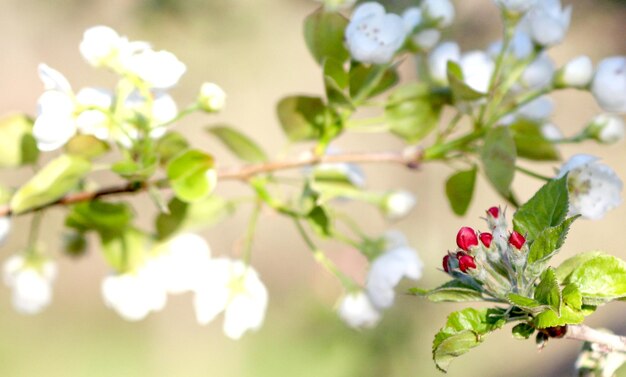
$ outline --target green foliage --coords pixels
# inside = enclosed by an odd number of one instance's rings
[[[35,140],[32,135],[33,120],[25,115],[19,114],[13,114],[0,119],[0,156],[0,167],[15,167],[23,165],[31,164],[37,161],[39,153]]]
[[[541,312],[551,308],[550,306],[543,304],[538,301],[534,299],[530,298],[514,293],[509,293],[507,296],[508,301],[513,305],[525,311],[533,314]]]
[[[512,334],[514,338],[519,339],[529,339],[531,335],[532,336],[535,331],[535,328],[531,325],[527,323],[519,323],[512,328]]]
[[[323,102],[319,97],[299,96],[291,96],[282,99],[277,106],[278,115],[282,128],[290,141],[296,141],[315,140],[320,138],[327,122],[328,114],[327,110]]]
[[[105,259],[112,268],[119,273],[123,273],[132,271],[141,264],[145,256],[144,254],[147,247],[148,240],[145,234],[133,227],[125,228],[122,233],[104,234],[100,234]]]
[[[546,263],[555,255],[556,255],[562,246],[565,240],[571,225],[579,216],[575,216],[567,219],[560,224],[543,230],[532,243],[530,247],[527,262],[534,270],[542,271]]]
[[[544,137],[541,130],[541,125],[535,122],[521,118],[515,121],[510,127],[513,132],[513,138],[515,142],[518,157],[534,160],[545,161],[554,161],[560,159],[560,155],[554,144]]]
[[[109,144],[91,135],[77,135],[70,139],[65,146],[65,151],[67,154],[74,155],[92,160],[105,154],[110,150]]]
[[[161,138],[156,142],[156,153],[159,157],[159,161],[161,165],[165,165],[175,157],[183,152],[189,148],[189,144],[185,137],[179,133],[174,131],[169,131]]]
[[[324,61],[323,66],[324,83],[326,91],[326,94],[328,101],[331,106],[343,106],[347,107],[351,110],[355,110],[351,100],[344,90],[348,87],[350,78],[349,73],[344,70],[343,63],[330,58]]]
[[[534,297],[536,301],[549,307],[558,314],[560,311],[562,301],[561,292],[558,280],[557,281],[555,270],[552,268],[548,268],[541,277],[540,281],[535,290]]]
[[[66,218],[65,225],[82,233],[89,231],[95,231],[100,234],[109,235],[122,233],[125,229],[131,225],[134,215],[132,208],[127,204],[122,202],[114,203],[98,200],[94,200],[89,202],[80,203],[72,206],[69,213]]]
[[[244,161],[254,163],[267,161],[267,155],[253,140],[236,129],[229,126],[212,126],[206,128],[207,132],[208,132],[216,137],[234,154],[240,159]]]
[[[112,165],[112,171],[124,178],[131,181],[145,181],[157,172],[159,160],[157,156],[150,153],[143,154],[138,160],[127,158],[117,162]]]
[[[432,101],[429,87],[424,84],[409,84],[401,87],[395,90],[393,94],[389,96],[385,110],[385,117],[392,133],[411,143],[419,141],[425,137],[436,127],[439,120],[441,109],[441,105]]]
[[[558,268],[557,272],[565,284],[575,284],[577,287],[582,298],[582,303],[595,306],[626,297],[626,262],[616,257],[606,254],[595,252],[580,254],[567,260]]]
[[[325,208],[321,206],[315,206],[306,216],[308,221],[312,228],[319,236],[324,237],[328,237],[332,236],[332,221]]]
[[[416,288],[411,288],[408,293],[416,296],[425,297],[434,302],[458,302],[481,301],[485,299],[482,293],[474,287],[463,283],[458,280],[452,280],[435,289],[427,290]]]
[[[343,62],[347,60],[349,56],[348,52],[345,48],[343,43],[344,31],[349,21],[341,14],[334,12],[328,12],[321,9],[306,17],[304,24],[304,36],[307,47],[317,62],[321,64],[328,58],[332,58],[338,61]]]
[[[167,175],[172,188],[179,199],[186,202],[194,202],[207,197],[213,190],[216,183],[211,177],[210,171],[213,169],[214,162],[211,156],[199,150],[187,150],[170,161],[167,167]]]
[[[462,70],[458,63],[451,61],[447,61],[447,76],[452,92],[453,97],[458,100],[467,101],[474,101],[483,98],[485,94],[477,91],[472,88],[465,83]]]
[[[510,186],[514,178],[516,155],[515,145],[510,132],[507,127],[495,127],[490,130],[485,137],[484,144],[481,151],[481,158],[485,174],[489,181],[499,194],[506,198],[511,195]]]
[[[176,198],[172,198],[168,204],[168,212],[159,214],[156,219],[155,226],[158,240],[164,240],[184,230],[191,230],[203,227],[209,227],[215,225],[234,213],[235,208],[232,203],[216,195],[211,195],[209,197],[193,203],[187,203]]]
[[[462,216],[467,212],[473,196],[477,172],[477,168],[475,165],[471,170],[459,171],[450,176],[446,182],[445,187],[445,192],[453,212],[457,215]]]
[[[395,67],[386,65],[376,65],[368,66],[358,63],[354,63],[350,69],[349,80],[349,88],[350,96],[358,103],[361,101],[374,97],[386,91],[398,83],[399,77]]]
[[[19,214],[45,205],[54,202],[76,187],[81,180],[91,169],[91,163],[82,157],[66,155],[62,155],[51,161],[39,171],[15,193],[10,202],[10,206],[14,214]]]

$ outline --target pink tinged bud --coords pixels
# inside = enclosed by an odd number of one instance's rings
[[[462,227],[457,234],[456,241],[458,247],[468,252],[470,248],[478,245],[478,239],[475,232],[472,228],[468,227]]]
[[[488,209],[487,212],[490,216],[497,219],[499,216],[499,212],[500,212],[499,208],[494,206]]]
[[[476,265],[473,257],[465,253],[461,252],[460,252],[458,253],[457,254],[457,258],[459,263],[459,267],[461,271],[465,273],[469,269],[476,269]]]
[[[446,273],[448,273],[450,272],[449,263],[450,255],[445,255],[443,259],[443,268]]]
[[[513,231],[510,236],[508,240],[510,244],[514,246],[515,248],[520,249],[522,248],[526,241],[525,237],[523,236],[519,233],[515,231]]]
[[[480,240],[483,244],[485,247],[489,248],[491,244],[493,239],[493,235],[490,233],[481,233],[479,236]]]

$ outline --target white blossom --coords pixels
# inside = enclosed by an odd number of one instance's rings
[[[6,216],[2,216],[1,218],[0,216],[0,245],[2,245],[8,237],[9,234],[11,229],[11,221],[10,217]]]
[[[429,50],[433,48],[438,42],[441,36],[441,32],[436,29],[431,28],[429,29],[421,30],[412,36],[412,41],[418,46],[424,50]]]
[[[388,218],[392,220],[396,220],[404,217],[409,214],[416,204],[417,201],[414,195],[410,192],[404,190],[400,190],[388,194],[385,198],[384,205],[384,209]]]
[[[109,120],[106,112],[110,111],[113,101],[112,93],[108,90],[88,87],[80,90],[76,95],[76,100],[85,110],[81,112],[76,118],[76,125],[78,130],[84,134],[92,135],[101,140],[109,140],[110,129]]]
[[[527,103],[522,106],[517,110],[516,115],[531,120],[540,121],[548,119],[552,114],[554,110],[554,103],[552,99],[546,95],[543,95]]]
[[[568,173],[568,179],[569,201],[570,205],[569,210],[569,216],[579,214],[588,219],[595,220],[601,219],[610,210],[621,204],[621,193],[623,186],[622,181],[611,168],[598,162],[598,158],[594,156],[582,154],[578,154],[571,157],[561,168],[557,177],[561,177]]]
[[[409,7],[402,13],[402,17],[405,27],[405,29],[408,34],[412,33],[415,28],[422,22],[422,10],[418,7]]]
[[[189,233],[184,233],[176,236],[165,243],[161,249],[161,254],[156,257],[155,261],[159,266],[160,274],[160,278],[165,289],[169,293],[174,294],[178,294],[194,290],[200,283],[202,275],[207,273],[211,252],[208,243],[201,237],[195,234]]]
[[[226,335],[233,339],[239,339],[247,330],[256,330],[260,328],[264,320],[268,299],[267,289],[260,280],[255,270],[242,262],[223,258],[212,260],[199,286],[195,288],[194,305],[197,320],[201,325],[205,325],[212,321],[219,313],[224,312],[224,322],[223,329]]]
[[[368,296],[376,308],[382,309],[390,307],[393,303],[395,296],[394,288],[400,281],[404,277],[415,280],[419,279],[422,275],[423,263],[419,258],[416,251],[408,246],[401,243],[395,242],[397,237],[392,237],[391,247],[373,261],[366,279],[366,291]]]
[[[566,64],[558,74],[558,81],[564,86],[578,88],[583,88],[589,85],[593,77],[594,71],[593,65],[591,59],[587,56],[583,55],[573,59]]]
[[[572,5],[562,8],[560,0],[542,0],[537,2],[535,6],[527,13],[524,21],[530,35],[537,44],[544,46],[552,46],[561,42],[564,38],[569,27],[572,9]]]
[[[495,68],[495,64],[491,58],[485,53],[481,51],[474,51],[463,54],[460,60],[460,66],[462,71],[465,84],[478,92],[485,93],[488,91],[491,78]]]
[[[494,0],[497,5],[506,10],[513,13],[523,13],[527,11],[533,7],[538,0]]]
[[[528,34],[522,31],[517,30],[513,36],[508,49],[507,54],[512,54],[517,59],[523,59],[528,57],[533,52],[534,48],[532,40]],[[494,58],[500,53],[503,47],[502,41],[498,41],[490,45],[488,49],[488,53]]]
[[[158,91],[150,93],[153,98],[147,99],[136,90],[128,96],[124,103],[125,111],[127,112],[126,117],[131,120],[135,118],[137,113],[152,120],[150,125],[152,128],[148,135],[152,138],[157,139],[165,134],[167,128],[160,126],[173,120],[178,114],[178,108],[173,98],[168,94],[164,92]],[[124,145],[131,145],[132,139],[136,139],[139,135],[135,127],[127,123],[125,132],[118,131],[113,138]]]
[[[532,89],[540,89],[550,85],[553,79],[555,68],[554,62],[549,57],[547,54],[543,53],[536,58],[525,70],[522,76],[521,80],[525,87]]]
[[[592,84],[592,92],[598,103],[605,111],[621,113],[626,113],[626,56],[615,56],[604,59],[600,62],[597,68]]]
[[[200,93],[198,99],[198,103],[202,109],[208,112],[217,112],[222,110],[225,105],[226,99],[226,94],[222,88],[216,84],[208,82],[203,83],[200,89]]]
[[[79,46],[80,51],[83,57],[92,65],[96,67],[102,66],[106,64],[107,60],[113,57],[125,42],[125,39],[119,36],[117,32],[109,27],[105,26],[96,26],[88,29],[84,32],[82,41]]]
[[[338,308],[338,312],[341,319],[352,328],[370,328],[375,326],[381,318],[381,314],[373,305],[369,298],[364,292],[361,291],[357,293],[350,293],[344,296]]]
[[[146,49],[126,57],[120,62],[126,71],[136,76],[154,89],[167,89],[176,85],[186,70],[186,66],[173,54],[167,51],[155,51],[151,49]]]
[[[426,19],[436,22],[438,27],[441,28],[447,27],[451,25],[454,19],[455,14],[455,10],[453,4],[448,0],[424,0],[421,4],[422,13]]]
[[[56,266],[52,261],[38,261],[35,263],[29,263],[22,255],[14,255],[5,261],[4,266],[4,283],[12,289],[12,302],[15,310],[23,314],[35,314],[40,312],[52,302],[52,282],[55,280],[57,271]]]
[[[406,32],[404,22],[401,16],[390,13],[386,13],[383,6],[374,2],[367,2],[358,6],[353,13],[352,18],[345,31],[346,43],[351,55],[354,60],[365,63],[378,64],[390,63],[395,53],[403,44],[406,38]]]
[[[431,78],[435,81],[441,84],[448,84],[447,73],[447,67],[448,61],[458,62],[461,58],[460,48],[456,42],[444,42],[433,49],[429,54],[428,61]]]
[[[624,138],[625,128],[624,120],[620,116],[612,114],[600,114],[593,118],[587,130],[595,139],[602,143],[609,144],[616,143]]]
[[[546,123],[541,125],[541,131],[542,135],[546,140],[553,141],[557,141],[563,139],[563,135],[561,131],[555,124],[551,123]]]
[[[165,288],[163,284],[161,274],[162,270],[161,265],[153,260],[148,260],[144,264],[134,271],[130,271],[122,274],[108,276],[103,280],[101,288],[104,300],[106,305],[114,310],[124,319],[130,321],[138,321],[144,319],[149,313],[159,311],[163,309],[167,300],[167,296]]]

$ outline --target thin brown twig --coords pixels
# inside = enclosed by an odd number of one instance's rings
[[[334,163],[387,163],[401,165],[415,170],[423,159],[421,149],[412,149],[404,152],[380,152],[346,153],[319,156],[311,155],[294,160],[276,161],[247,165],[241,167],[218,169],[218,181],[246,181],[257,175],[321,164]],[[135,183],[126,183],[97,190],[80,192],[69,194],[55,201],[40,207],[29,210],[21,214],[28,213],[56,206],[73,204],[93,200],[97,198],[114,195],[129,194],[145,191],[151,185],[160,188],[168,188],[167,180],[158,180],[153,182]],[[0,206],[0,217],[14,215],[9,205]]]

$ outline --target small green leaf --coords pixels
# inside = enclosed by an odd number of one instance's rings
[[[216,182],[211,176],[210,171],[213,167],[213,159],[210,155],[198,150],[188,150],[175,158],[167,165],[167,175],[173,190],[178,198],[186,202],[192,202],[200,200],[207,197],[213,190]]]
[[[348,88],[350,78],[349,73],[344,70],[344,63],[335,59],[329,58],[324,61],[323,66],[323,71],[324,77],[331,79],[335,83],[338,88],[342,90]]]
[[[22,114],[14,114],[3,117],[0,121],[0,167],[15,167],[33,163],[37,161],[39,153],[35,140],[32,135],[33,120],[27,116]]]
[[[514,338],[519,339],[529,339],[531,335],[532,336],[535,331],[535,328],[531,325],[527,323],[519,323],[512,328],[512,334]]]
[[[549,140],[545,139],[541,131],[541,124],[523,118],[515,121],[510,127],[513,132],[513,136],[515,143],[518,156],[531,160],[548,161],[553,161],[560,160],[560,154],[554,145]]]
[[[580,292],[584,304],[591,305],[599,305],[617,299],[626,297],[626,262],[616,257],[605,254],[591,253],[589,254],[581,254],[564,262],[562,266],[559,267],[560,275],[566,275],[563,281],[566,284],[576,284]]]
[[[71,257],[79,257],[84,255],[87,251],[88,243],[84,233],[78,232],[70,232],[63,235],[63,251]]]
[[[534,299],[540,303],[548,306],[557,313],[559,313],[561,307],[562,299],[559,283],[557,279],[555,270],[550,266],[543,274],[538,285],[535,290]]]
[[[111,170],[127,180],[134,181],[142,181],[151,177],[156,171],[158,167],[158,161],[156,156],[148,154],[143,156],[142,157],[142,162],[140,163],[136,161],[128,159],[120,160],[112,165]]]
[[[585,317],[583,312],[574,309],[567,305],[562,305],[561,308],[560,315],[551,309],[538,314],[535,318],[534,321],[536,328],[544,328],[558,326],[562,326],[570,324],[578,324],[583,322]]]
[[[601,257],[607,255],[606,253],[599,251],[591,251],[578,254],[562,262],[556,270],[558,280],[564,282],[574,270],[581,266],[588,261],[598,257]]]
[[[347,19],[339,13],[335,12],[328,12],[321,9],[306,17],[304,24],[304,35],[307,46],[309,50],[318,63],[322,64],[326,58],[332,58],[341,62],[347,61],[349,55],[344,45],[343,41],[345,29],[348,23]]]
[[[539,264],[541,269],[543,264],[547,263],[554,255],[556,255],[562,246],[565,240],[570,227],[573,222],[579,216],[575,216],[567,219],[560,224],[543,230],[531,244],[527,260],[529,264]]]
[[[430,90],[426,84],[414,84],[404,86],[399,88],[389,97],[385,110],[385,117],[392,133],[411,143],[417,142],[427,136],[436,126],[439,120],[441,105],[433,103],[430,99]]]
[[[65,146],[65,152],[68,154],[86,158],[91,160],[101,156],[108,152],[110,149],[109,144],[91,135],[77,135],[70,139]]]
[[[394,66],[380,65],[374,65],[368,66],[358,63],[352,65],[349,78],[349,90],[350,96],[358,101],[360,101],[374,97],[386,91],[399,82],[399,76]]]
[[[81,157],[66,155],[61,155],[50,162],[38,172],[15,193],[10,202],[10,206],[14,214],[19,214],[42,206],[53,202],[59,199],[77,186],[80,181],[91,169],[91,165],[89,161]]]
[[[454,213],[459,216],[463,216],[467,211],[472,199],[476,180],[477,168],[475,165],[472,169],[464,171],[459,171],[450,176],[446,182],[445,189],[448,200]]]
[[[409,289],[409,294],[427,298],[433,302],[458,302],[481,301],[484,299],[482,293],[471,286],[464,284],[457,280],[452,280],[437,288],[431,290],[427,290],[416,288]]]
[[[562,294],[563,302],[567,305],[577,310],[581,310],[583,305],[583,301],[582,294],[580,290],[576,284],[568,284],[562,289]]]
[[[132,271],[141,264],[146,250],[147,238],[142,232],[132,227],[128,227],[123,233],[109,234],[100,234],[104,256],[108,264],[115,270],[120,273]]]
[[[515,230],[522,234],[526,235],[528,240],[534,240],[547,228],[557,226],[564,220],[568,210],[568,199],[567,176],[553,180],[547,183],[526,203],[517,210],[513,217],[513,222]]]
[[[156,153],[159,157],[159,161],[161,165],[166,165],[169,161],[189,148],[189,144],[187,140],[180,133],[173,131],[168,131],[164,136],[157,140],[156,145]]]
[[[132,209],[128,204],[120,202],[116,203],[107,202],[99,200],[95,200],[87,202],[81,203],[72,206],[70,211],[65,220],[65,225],[82,233],[92,230],[102,234],[112,235],[123,232],[131,223],[134,216]]]
[[[326,211],[322,206],[316,206],[308,213],[307,218],[312,227],[317,234],[322,237],[330,237],[332,233],[332,225],[331,220]]]
[[[244,161],[254,163],[267,161],[267,156],[263,150],[250,138],[234,128],[227,126],[213,126],[205,128],[208,132],[220,139],[229,150],[239,158]]]
[[[451,61],[447,61],[447,73],[448,81],[452,90],[452,94],[456,99],[466,101],[472,101],[477,100],[484,97],[485,93],[478,92],[465,83],[463,73],[461,68],[458,63]]]
[[[496,191],[505,198],[510,196],[510,186],[513,180],[515,171],[516,152],[515,145],[510,132],[507,127],[495,127],[487,133],[481,153],[481,158],[486,176]]]
[[[508,301],[513,305],[533,314],[541,312],[551,308],[549,306],[541,303],[534,299],[533,299],[513,293],[509,293],[507,296]]]
[[[174,197],[168,204],[168,213],[162,213],[157,216],[155,225],[158,239],[164,240],[181,231],[186,230],[192,230],[209,227],[215,225],[234,213],[235,208],[233,204],[216,195],[212,195],[207,198],[193,203],[186,203]]]
[[[294,141],[315,140],[320,138],[323,133],[327,119],[327,111],[323,102],[319,97],[297,96],[291,96],[282,99],[277,106],[278,116],[282,127],[289,140]]]

